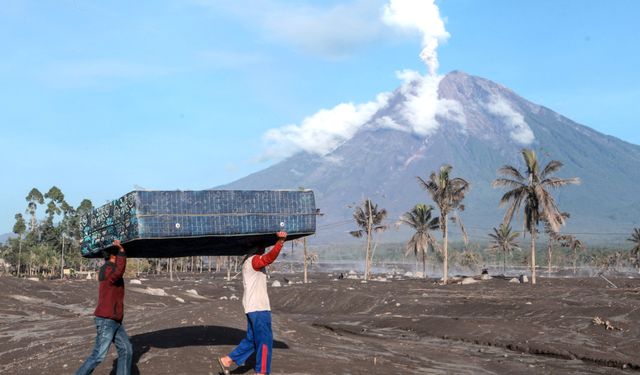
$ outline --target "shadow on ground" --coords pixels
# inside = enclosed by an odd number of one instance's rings
[[[167,329],[139,334],[131,337],[133,348],[132,374],[136,375],[140,373],[137,365],[143,355],[149,351],[151,347],[165,349],[178,348],[194,346],[200,346],[237,345],[246,336],[246,331],[230,327],[212,326],[187,326]],[[237,368],[232,373],[242,374],[252,369],[256,359],[252,356],[245,365]],[[274,340],[273,347],[279,349],[289,349],[288,345],[282,341]],[[116,361],[114,361],[111,375],[116,375]]]

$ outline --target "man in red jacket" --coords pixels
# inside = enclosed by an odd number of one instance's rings
[[[104,360],[112,342],[114,342],[118,353],[117,368],[117,375],[127,375],[131,373],[133,349],[130,340],[122,323],[124,304],[124,283],[123,276],[126,266],[126,253],[119,240],[114,240],[113,245],[118,249],[116,253],[105,253],[105,262],[99,271],[99,295],[97,307],[94,313],[97,332],[95,345],[91,354],[76,373],[76,375],[91,374],[96,367]]]

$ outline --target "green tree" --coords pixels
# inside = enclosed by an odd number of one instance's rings
[[[466,233],[457,213],[464,210],[463,200],[470,187],[470,183],[461,178],[450,178],[452,167],[449,165],[443,165],[438,172],[432,172],[427,181],[418,176],[417,178],[421,186],[428,191],[431,197],[438,207],[440,212],[440,218],[439,222],[443,237],[443,280],[446,285],[448,279],[448,226],[447,222],[450,218],[460,225],[466,240]]]
[[[18,242],[19,250],[18,248],[17,267],[17,276],[20,277],[21,275],[21,261],[22,239],[24,234],[26,230],[26,224],[24,219],[21,213],[17,213],[14,217],[16,221],[13,227],[13,233],[18,234]]]
[[[89,214],[94,208],[91,200],[87,199],[83,199],[79,206],[74,210],[70,216],[69,223],[69,231],[70,235],[74,237],[78,242],[82,240],[83,235],[82,230],[80,223],[81,218]]]
[[[405,213],[401,216],[399,223],[405,224],[416,231],[406,245],[406,256],[412,251],[416,258],[422,256],[423,275],[426,279],[426,257],[429,248],[434,249],[438,248],[437,241],[431,232],[438,229],[440,229],[439,217],[432,217],[433,207],[422,204],[417,204],[412,210]]]
[[[351,235],[357,238],[362,238],[365,234],[367,239],[366,245],[365,260],[365,272],[364,279],[368,280],[370,275],[371,261],[372,254],[371,250],[372,244],[372,237],[374,232],[380,232],[386,230],[388,226],[381,224],[387,215],[387,211],[384,209],[378,209],[377,204],[374,204],[370,199],[366,199],[361,206],[357,206],[354,211],[353,217],[357,225],[361,229],[349,232]]]
[[[72,209],[64,200],[64,195],[58,187],[53,186],[45,193],[44,198],[49,200],[47,203],[45,212],[47,216],[42,229],[42,236],[46,242],[51,244],[53,246],[57,248],[60,242],[60,235],[65,231],[64,224],[57,227],[54,224],[54,218],[62,214],[63,212],[63,208],[64,206],[67,210]],[[66,215],[68,212],[65,212],[65,217]]]
[[[492,242],[489,249],[495,251],[501,251],[503,255],[503,274],[506,270],[506,260],[507,254],[511,253],[514,250],[520,250],[519,244],[516,242],[516,238],[519,236],[519,232],[515,231],[512,232],[511,226],[503,223],[497,228],[493,228],[494,233],[488,233],[492,240]]]
[[[495,179],[492,187],[502,187],[510,189],[501,197],[500,206],[508,205],[504,218],[504,224],[510,223],[515,212],[524,207],[524,226],[531,236],[531,283],[536,284],[535,240],[539,221],[543,219],[548,222],[553,231],[558,232],[565,221],[549,189],[561,187],[572,184],[579,184],[580,180],[576,178],[563,179],[551,176],[564,165],[559,161],[553,159],[540,171],[535,151],[528,149],[523,149],[522,154],[525,164],[524,176],[514,166],[506,165],[498,170],[498,174],[505,176]]]
[[[34,233],[37,229],[37,224],[36,213],[38,204],[44,204],[44,198],[41,192],[37,188],[33,188],[25,198],[28,203],[26,212],[30,215],[30,220],[29,231]]]
[[[633,247],[630,251],[630,254],[633,259],[634,266],[640,271],[640,228],[634,228],[631,237],[627,239],[629,241],[633,243]]]

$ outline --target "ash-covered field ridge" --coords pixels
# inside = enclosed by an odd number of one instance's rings
[[[460,113],[436,117],[439,126],[425,136],[397,129],[408,126],[402,112],[408,94],[401,89],[396,90],[385,105],[352,137],[327,155],[322,156],[301,152],[265,169],[218,188],[231,189],[296,189],[301,186],[315,190],[318,207],[326,214],[319,219],[318,241],[350,241],[349,233],[352,210],[349,206],[367,197],[388,210],[391,222],[419,202],[432,204],[426,192],[419,187],[415,176],[426,177],[444,163],[453,165],[453,175],[463,177],[471,183],[462,217],[471,234],[484,236],[501,221],[504,211],[497,206],[504,191],[490,187],[498,168],[506,164],[522,167],[520,151],[525,147],[534,149],[543,164],[554,158],[566,164],[557,175],[561,177],[580,177],[582,185],[568,187],[555,193],[560,209],[572,214],[564,231],[585,234],[583,238],[592,243],[612,239],[600,233],[630,233],[632,228],[639,225],[640,203],[637,197],[637,188],[640,184],[640,146],[603,134],[569,119],[545,107],[528,101],[502,85],[455,70],[444,77],[438,85],[439,99],[454,102]],[[406,240],[406,235],[397,231],[386,231],[383,241]],[[399,126],[392,128],[379,125],[392,122]]]

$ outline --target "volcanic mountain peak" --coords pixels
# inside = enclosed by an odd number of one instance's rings
[[[600,133],[570,120],[542,106],[529,102],[506,87],[485,79],[455,71],[436,81],[419,81],[404,85],[389,96],[388,101],[351,137],[325,156],[301,152],[274,165],[222,187],[232,189],[309,188],[315,190],[318,207],[326,214],[318,223],[348,222],[351,216],[350,205],[368,197],[388,210],[390,220],[394,221],[418,202],[434,204],[416,182],[416,176],[426,177],[446,162],[454,167],[453,173],[468,180],[473,187],[465,200],[466,211],[462,214],[467,227],[483,236],[499,223],[505,211],[497,206],[502,192],[491,187],[497,169],[506,164],[522,167],[520,152],[524,147],[537,150],[541,164],[555,158],[566,165],[559,173],[559,177],[580,177],[583,185],[564,188],[555,194],[561,209],[572,214],[567,229],[577,229],[581,232],[623,231],[639,224],[640,210],[637,199],[637,187],[640,183],[640,147]],[[348,228],[332,225],[324,236],[334,241],[348,241]],[[391,232],[384,235],[388,240],[405,238],[397,232]],[[421,105],[432,106],[416,116],[411,117],[411,111],[421,111]],[[434,83],[437,92],[430,92]]]

